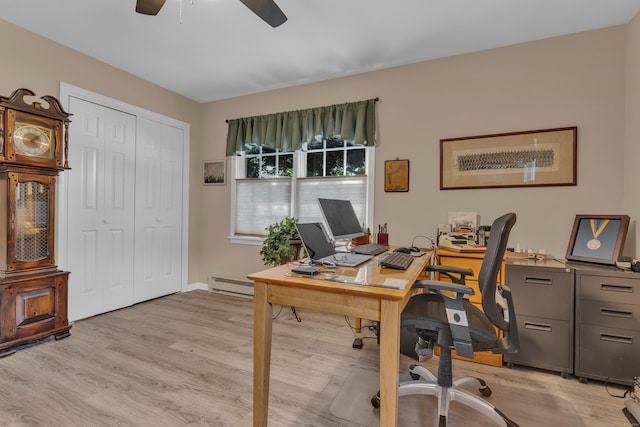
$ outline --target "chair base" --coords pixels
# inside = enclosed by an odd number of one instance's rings
[[[491,396],[491,390],[482,379],[471,377],[465,377],[454,380],[452,387],[443,387],[438,385],[436,376],[425,367],[413,364],[410,368],[410,376],[415,379],[399,383],[398,396],[415,395],[428,395],[437,396],[438,402],[438,411],[434,413],[434,427],[446,427],[450,402],[457,401],[485,415],[499,426],[506,427],[518,427],[518,425],[501,412],[493,405],[485,400],[466,391],[462,387],[476,386],[481,394],[485,397]],[[371,401],[374,407],[379,407],[379,392]]]

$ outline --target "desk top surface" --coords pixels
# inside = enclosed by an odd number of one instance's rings
[[[394,299],[402,299],[410,290],[412,285],[417,279],[422,271],[428,266],[430,259],[430,251],[423,256],[416,257],[407,270],[398,270],[381,267],[378,261],[386,255],[384,254],[379,255],[357,267],[341,267],[321,268],[321,273],[313,276],[296,275],[290,271],[297,266],[299,262],[293,262],[273,268],[254,273],[247,276],[251,280],[258,282],[321,290],[325,292],[344,293],[354,295],[374,295],[379,298]],[[391,284],[396,280],[403,280],[408,283],[403,289],[399,289]]]

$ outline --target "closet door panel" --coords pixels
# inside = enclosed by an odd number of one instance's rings
[[[106,108],[105,162],[104,173],[104,206],[103,249],[105,256],[105,267],[110,268],[106,273],[103,311],[109,311],[133,304],[133,279],[135,196],[135,170],[136,118],[132,115]]]
[[[68,268],[72,273],[69,278],[69,320],[76,320],[133,304],[133,253],[135,134],[135,117],[127,114],[75,98],[70,99],[70,111],[74,114],[70,132],[73,136],[73,149],[69,149],[72,168],[69,173],[68,224]]]
[[[136,155],[137,160],[136,181],[136,218],[135,222],[136,234],[134,278],[134,301],[138,302],[180,291],[182,252],[181,244],[182,198],[182,170],[183,134],[181,130],[168,125],[144,119],[139,119]]]

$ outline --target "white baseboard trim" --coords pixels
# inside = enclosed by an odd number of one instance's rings
[[[208,285],[206,283],[198,282],[194,282],[196,283],[187,284],[185,288],[182,289],[182,292],[188,292],[196,290],[204,290],[208,291],[209,289]]]

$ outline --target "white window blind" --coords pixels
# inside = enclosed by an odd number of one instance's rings
[[[298,178],[296,185],[296,215],[299,223],[314,222],[323,222],[322,214],[317,201],[318,198],[338,199],[351,201],[360,223],[366,224],[367,212],[367,175],[358,175],[356,176],[326,177],[308,178]]]
[[[239,235],[266,235],[265,228],[269,225],[280,221],[291,214],[290,210],[291,186],[291,179],[280,178],[276,179],[237,179],[236,184],[236,204],[235,208],[236,216],[235,232]]]

